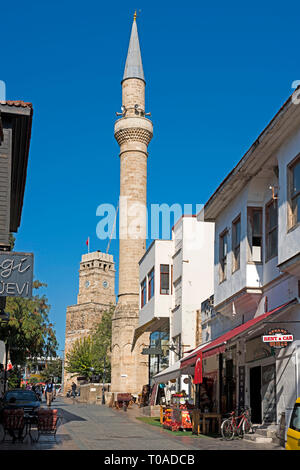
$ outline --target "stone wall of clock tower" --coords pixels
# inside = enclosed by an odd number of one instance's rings
[[[77,298],[77,305],[67,306],[66,318],[65,341],[65,358],[72,348],[76,340],[90,335],[95,329],[101,320],[103,311],[107,310],[116,303],[115,294],[115,264],[112,255],[98,251],[82,255],[79,272],[79,290]],[[77,380],[71,379],[72,374],[67,373],[65,369],[67,365],[67,359],[65,359],[64,377],[64,394],[70,388],[71,382]]]
[[[88,302],[95,302],[107,304],[115,303],[115,266],[112,255],[107,254],[97,251],[92,253],[84,254],[80,263],[79,278],[79,291],[77,299],[77,304],[80,304]]]

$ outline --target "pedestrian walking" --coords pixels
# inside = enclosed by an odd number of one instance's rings
[[[53,399],[53,388],[54,386],[52,382],[49,381],[51,380],[47,380],[46,382],[45,389],[45,397],[47,404],[48,407],[50,407]]]
[[[72,390],[72,397],[75,398],[76,396],[76,390],[77,386],[76,385],[73,381],[71,386]]]

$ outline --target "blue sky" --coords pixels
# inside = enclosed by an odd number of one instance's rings
[[[86,252],[85,240],[90,236],[92,250],[106,251],[107,243],[96,237],[96,208],[102,203],[117,203],[119,191],[119,166],[118,147],[113,135],[113,126],[121,104],[121,81],[124,68],[134,9],[141,10],[138,26],[146,83],[146,111],[151,111],[155,134],[149,148],[148,171],[148,203],[200,204],[205,202],[227,174],[243,155],[292,92],[292,82],[300,78],[298,53],[300,4],[295,2],[255,1],[249,3],[216,1],[212,3],[197,1],[133,2],[65,1],[23,2],[16,0],[1,7],[1,58],[0,79],[6,82],[7,99],[22,99],[33,103],[34,115],[28,174],[21,225],[17,237],[16,250],[33,252],[35,256],[35,277],[49,285],[44,291],[51,305],[51,320],[55,323],[60,349],[64,348],[66,306],[76,303],[78,289],[78,271],[81,254]],[[118,242],[112,241],[110,251],[118,262]]]

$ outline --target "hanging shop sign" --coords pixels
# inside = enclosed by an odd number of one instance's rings
[[[282,348],[287,347],[289,342],[293,342],[293,335],[289,333],[286,329],[282,328],[274,328],[270,330],[263,336],[263,341],[264,343],[268,343],[271,347],[278,348]]]
[[[240,409],[244,408],[245,404],[245,366],[239,366],[239,380],[238,384],[239,388],[239,407]]]
[[[142,354],[145,355],[162,355],[163,353],[162,349],[153,347],[151,349],[151,347],[149,348],[145,348],[142,350]]]
[[[32,297],[33,271],[33,253],[7,252],[0,252],[0,297]]]

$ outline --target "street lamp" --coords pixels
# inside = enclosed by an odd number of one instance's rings
[[[105,355],[104,358],[104,366],[103,373],[102,394],[102,405],[105,405],[105,397],[104,390],[105,378],[106,368]]]
[[[3,311],[5,310],[1,310],[0,313],[0,323],[2,323],[7,324],[9,321],[10,317],[9,313],[5,312]]]
[[[1,304],[2,302],[0,313],[0,322],[1,326],[2,324],[6,326],[8,324],[10,317],[9,313],[5,312],[4,309],[5,302],[2,301]],[[4,376],[4,393],[6,392],[7,380],[7,372],[8,352],[8,339],[6,339],[5,344],[5,357]]]
[[[64,376],[65,360],[65,353],[64,349],[60,350],[62,351],[62,365],[61,372],[62,370],[61,386],[61,390],[63,394],[64,388]]]

